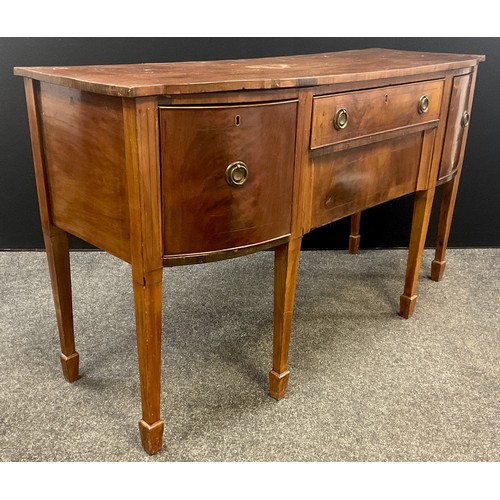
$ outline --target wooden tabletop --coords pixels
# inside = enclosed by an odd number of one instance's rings
[[[288,88],[361,81],[404,75],[410,75],[455,69],[475,65],[486,58],[481,55],[467,55],[402,51],[383,49],[365,49],[339,52],[253,59],[112,65],[49,67],[14,67],[14,74],[42,81],[103,94],[128,97],[189,93],[211,92],[250,89]]]

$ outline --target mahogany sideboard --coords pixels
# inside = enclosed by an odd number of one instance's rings
[[[143,447],[150,455],[161,449],[164,424],[160,412],[160,354],[163,267],[215,261],[273,248],[275,253],[274,332],[270,393],[277,401],[285,395],[289,377],[287,360],[302,235],[316,228],[351,215],[350,252],[358,250],[360,211],[413,192],[415,197],[404,289],[400,299],[400,315],[408,319],[415,309],[417,283],[435,189],[443,183],[436,249],[430,277],[437,281],[443,277],[447,244],[461,170],[478,65],[484,56],[409,52],[371,48],[367,50],[246,60],[68,67],[17,67],[13,73],[24,77],[39,205],[60,337],[62,371],[69,382],[79,379],[79,356],[75,349],[68,240],[68,232],[131,264],[134,297],[142,406],[139,428]]]

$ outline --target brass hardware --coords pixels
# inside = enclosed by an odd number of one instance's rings
[[[463,111],[465,112],[463,113],[461,123],[464,128],[468,126],[470,121],[470,116],[468,112],[467,111]]]
[[[230,164],[226,169],[225,175],[226,181],[230,186],[236,186],[234,187],[242,186],[247,180],[249,174],[247,165],[241,161],[237,161]]]
[[[343,108],[340,108],[336,113],[336,114],[334,118],[333,124],[336,130],[340,130],[345,128],[346,127],[348,123],[349,117],[347,110]]]
[[[427,112],[429,107],[429,100],[427,96],[426,95],[422,95],[424,96],[421,96],[418,102],[418,110],[419,114],[423,114]]]

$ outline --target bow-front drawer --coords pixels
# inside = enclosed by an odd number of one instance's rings
[[[164,226],[164,247],[166,255],[190,255],[226,251],[264,243],[289,235],[291,228],[291,211],[294,165],[297,101],[268,103],[212,106],[165,107],[160,109]]]
[[[315,96],[313,104],[311,141],[310,148],[314,149],[364,137],[431,122],[439,120],[443,87],[442,79],[428,82],[391,86],[377,89],[342,93],[324,96]]]

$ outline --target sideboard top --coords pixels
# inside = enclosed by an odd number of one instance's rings
[[[14,74],[46,82],[103,94],[127,97],[240,90],[251,89],[290,88],[361,81],[450,70],[473,66],[484,60],[485,56],[403,51],[384,49],[366,49],[338,52],[304,55],[248,59],[112,65],[49,67],[14,67]]]

